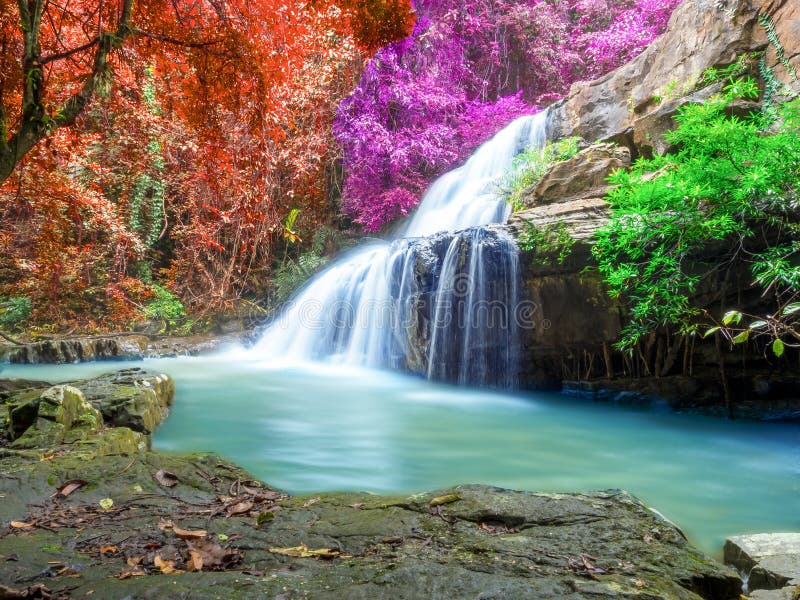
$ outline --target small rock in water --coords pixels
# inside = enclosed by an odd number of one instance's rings
[[[800,585],[800,533],[771,533],[735,536],[726,540],[724,551],[724,561],[748,575],[748,586],[750,590],[776,590],[785,591],[791,599],[793,588]]]

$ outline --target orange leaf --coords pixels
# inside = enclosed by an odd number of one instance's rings
[[[184,540],[197,539],[204,538],[208,536],[208,532],[204,530],[185,530],[173,525],[172,529],[175,534],[180,538]]]

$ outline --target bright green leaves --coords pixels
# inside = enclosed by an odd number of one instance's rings
[[[284,225],[284,238],[290,243],[294,243],[302,240],[295,230],[295,225],[297,218],[301,212],[299,208],[292,208],[286,218]]]
[[[611,296],[620,298],[628,305],[630,321],[622,333],[621,347],[631,347],[643,336],[663,326],[685,326],[697,319],[691,300],[702,280],[717,274],[718,262],[750,264],[755,284],[774,291],[800,290],[800,227],[794,222],[800,186],[800,100],[780,106],[781,124],[765,135],[767,121],[759,111],[745,116],[733,116],[729,106],[734,100],[757,98],[759,89],[751,78],[732,79],[720,94],[701,104],[686,104],[676,117],[678,127],[664,136],[678,150],[674,154],[639,160],[627,171],[617,171],[608,180],[615,186],[606,197],[612,208],[611,222],[598,232],[594,253]],[[739,328],[743,314],[733,310],[724,316],[720,327],[709,328],[705,336],[722,331],[732,343],[742,344],[772,329],[759,326]],[[773,351],[777,357],[784,347],[773,343]]]
[[[533,253],[533,260],[535,264],[546,265],[555,262],[562,264],[570,255],[575,241],[564,223],[550,224],[538,227],[526,222],[518,241],[519,248],[524,251]]]
[[[783,356],[785,348],[784,342],[780,338],[776,338],[772,343],[772,350],[775,356],[779,358]]]
[[[521,210],[524,206],[524,196],[545,174],[554,163],[567,160],[579,152],[579,138],[571,137],[547,144],[541,149],[528,149],[514,158],[511,168],[500,184],[501,189],[507,202],[516,210]]]
[[[727,326],[740,323],[742,319],[742,313],[738,311],[734,310],[726,313],[723,317],[722,321],[723,325]]]

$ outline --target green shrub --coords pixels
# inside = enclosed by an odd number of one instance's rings
[[[538,264],[546,265],[555,261],[561,265],[571,253],[574,241],[568,229],[564,223],[554,223],[535,228],[531,223],[526,223],[522,232],[518,239],[518,245],[521,250],[534,253],[533,261]]]
[[[507,202],[512,205],[515,211],[523,208],[523,201],[525,193],[536,184],[553,164],[560,161],[567,160],[579,152],[579,138],[571,137],[555,142],[548,142],[543,149],[528,149],[515,157],[510,170],[500,183],[500,188]]]
[[[690,301],[700,282],[734,266],[747,264],[753,273],[752,283],[776,299],[778,313],[797,296],[800,279],[800,228],[798,224],[798,190],[800,186],[800,104],[797,100],[777,107],[777,125],[772,116],[757,112],[743,118],[731,115],[728,106],[737,99],[758,97],[758,88],[752,79],[731,80],[722,93],[703,104],[686,105],[676,117],[677,128],[665,136],[668,142],[681,149],[675,154],[638,160],[629,171],[618,171],[609,178],[614,187],[607,197],[612,209],[611,223],[599,232],[594,252],[612,296],[623,299],[629,308],[630,321],[623,331],[620,347],[631,347],[644,335],[664,326],[687,326],[714,319],[699,312]]]
[[[0,329],[13,330],[30,319],[32,310],[32,304],[30,298],[23,296],[16,296],[18,297],[0,298]]]
[[[152,290],[154,294],[154,298],[147,303],[144,308],[144,316],[149,319],[158,320],[162,321],[167,329],[175,329],[186,316],[186,310],[183,304],[171,291],[164,287],[159,285],[153,285]]]

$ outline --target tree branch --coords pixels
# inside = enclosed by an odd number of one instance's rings
[[[205,42],[191,42],[180,40],[159,34],[149,32],[138,29],[135,29],[134,33],[143,37],[179,46],[193,48],[204,48],[221,43],[222,39],[213,40]]]
[[[41,90],[43,82],[43,73],[39,45],[39,34],[43,5],[42,0],[17,0],[25,42],[25,55],[23,59],[24,87],[22,109],[22,120],[18,130],[0,150],[0,184],[9,177],[21,159],[42,139],[54,129],[71,125],[100,87],[108,69],[108,56],[112,51],[121,47],[125,40],[135,32],[130,24],[133,5],[133,0],[124,0],[116,31],[112,33],[101,33],[92,44],[97,46],[91,73],[81,89],[70,98],[57,110],[55,118],[49,119],[41,102]],[[51,55],[50,60],[55,60]]]
[[[100,37],[98,36],[81,46],[60,53],[54,54],[41,58],[39,62],[41,65],[45,65],[51,62],[67,58],[72,55],[89,49],[99,43]]]

